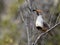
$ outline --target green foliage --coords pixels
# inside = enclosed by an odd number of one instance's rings
[[[18,0],[18,3],[21,4],[25,1],[23,0]]]
[[[46,40],[45,43],[46,41],[45,45],[56,45],[54,44],[60,45],[60,35],[58,34],[52,37],[52,38],[48,40],[46,38]]]
[[[48,43],[45,44],[47,45],[53,45],[52,42],[48,42]]]
[[[18,9],[18,7],[25,1],[23,0],[18,0],[18,2],[16,2],[10,6],[10,12],[8,12],[12,15],[15,15],[17,13]]]
[[[16,13],[18,10],[18,6],[23,3],[23,0],[18,0],[18,2],[14,2],[13,4],[9,6],[8,11],[8,12],[7,16],[5,20],[1,21],[1,28],[5,31],[7,28],[8,30],[4,35],[2,39],[0,39],[0,45],[13,45],[15,43],[16,39],[19,39],[17,38],[21,39],[19,38],[20,36],[20,32],[17,27],[17,25],[11,22],[11,18],[13,18],[13,17]],[[0,4],[0,10],[1,8],[2,4],[1,6]],[[22,43],[22,42],[21,41],[21,43]]]
[[[13,3],[9,8],[9,14],[8,12],[9,16],[8,19],[10,16],[10,19],[5,20],[1,22],[1,27],[5,29],[3,30],[8,29],[8,32],[4,34],[4,35],[3,39],[0,39],[0,45],[14,45],[14,44],[17,38],[18,39],[19,38],[20,40],[20,32],[22,31],[18,31],[21,29],[18,30],[17,25],[13,23],[9,20],[11,20],[12,17],[13,19],[13,17],[16,13],[18,10],[18,6],[22,4],[24,1],[25,0],[18,0],[18,2]],[[59,45],[60,45],[60,36],[58,35],[54,37],[51,39],[53,40],[55,39],[58,40]],[[53,45],[53,41],[49,40],[48,40],[46,44],[47,45]],[[25,41],[21,39],[20,44],[21,45],[26,45],[26,41]],[[4,3],[0,2],[0,11],[2,9],[3,5],[2,4]],[[60,12],[60,4],[57,9],[58,12]],[[52,13],[54,11],[53,7],[52,9],[51,7]],[[21,27],[22,29],[22,24]]]
[[[1,26],[4,27],[9,27],[7,26],[11,23],[7,20],[5,20],[1,22]]]
[[[9,28],[13,30],[15,30],[17,28],[16,25],[17,24],[12,23],[8,20],[5,20],[1,22],[1,26],[4,28]]]
[[[12,23],[8,20],[6,20],[2,22],[1,25],[3,29],[4,27],[4,31],[7,27],[8,29],[10,31],[5,34],[4,35],[3,39],[0,39],[0,45],[10,45],[15,43],[16,39],[17,36],[17,39],[20,35],[20,33],[17,29],[17,28],[16,24]]]
[[[6,34],[2,40],[0,38],[0,45],[10,45],[14,43],[14,41],[12,37],[10,35]]]
[[[4,35],[3,39],[0,39],[0,45],[9,45],[14,44],[15,40],[15,38],[20,36],[20,32],[17,31],[17,27],[16,24],[12,23],[8,20],[4,20],[6,21],[2,21],[1,24],[2,28],[4,28],[4,30],[8,28],[8,32],[4,34]]]
[[[57,11],[58,10],[59,13],[60,11],[60,3],[59,3],[58,7]]]
[[[4,9],[4,4],[3,0],[0,0],[0,14]]]
[[[18,8],[18,4],[16,3],[15,3],[11,5],[10,8],[10,12],[8,12],[12,15],[16,13]]]
[[[18,4],[14,3],[16,4],[11,5],[10,8],[10,14],[15,14],[17,12],[18,8]]]

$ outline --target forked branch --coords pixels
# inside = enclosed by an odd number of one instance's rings
[[[58,23],[56,24],[45,32],[39,35],[36,40],[34,44],[32,45],[35,45],[40,38],[47,33],[59,25],[60,25],[60,23]]]

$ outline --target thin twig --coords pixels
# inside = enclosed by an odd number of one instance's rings
[[[56,20],[55,25],[57,23],[59,18],[60,18],[60,14],[59,14]]]
[[[22,12],[23,8],[19,8],[21,9],[18,11],[22,11],[20,12],[20,16],[25,25],[26,29],[27,35],[28,44],[26,45],[30,45],[30,41],[29,34],[29,30],[27,24],[27,23],[24,18],[23,15],[23,10]]]
[[[35,45],[37,42],[42,36],[50,31],[59,25],[60,25],[60,23],[56,24],[45,32],[39,35],[36,40],[34,44],[32,45]]]

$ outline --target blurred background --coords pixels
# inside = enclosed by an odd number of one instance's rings
[[[43,15],[45,19],[50,26],[51,27],[60,22],[60,0],[0,0],[0,45],[32,45],[32,43],[34,43],[37,37],[37,36],[41,34],[42,33],[35,28],[35,23],[36,17],[37,17],[35,12],[31,11],[34,9],[41,9],[45,12],[43,14],[45,15]],[[60,45],[60,25],[57,26],[57,27],[50,31],[52,32],[54,36],[50,37],[52,36],[46,35],[48,36],[43,36],[43,38],[39,39],[39,40],[36,45]]]

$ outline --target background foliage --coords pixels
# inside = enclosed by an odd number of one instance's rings
[[[17,13],[20,7],[24,3],[25,0],[0,0],[0,45],[27,45],[27,34],[26,34],[27,32],[26,31],[24,23],[22,22],[21,17],[19,19],[15,19],[16,16],[17,15]],[[57,27],[57,28],[54,29],[57,34],[55,36],[47,38],[44,41],[45,41],[45,45],[60,45],[60,35],[59,34],[60,34],[60,26]],[[50,8],[50,11],[52,15],[53,13],[56,14],[56,13],[60,13],[60,3],[59,2],[56,8],[54,8],[54,6],[53,6]],[[25,13],[28,13],[26,12],[27,10],[26,11],[25,10],[22,11],[23,12],[24,16],[27,15]],[[60,18],[58,18],[58,22],[60,21]],[[31,34],[35,32],[30,32]],[[32,38],[34,40],[34,37],[32,36]],[[31,16],[31,20],[33,20]],[[29,10],[28,10],[29,13]],[[26,18],[26,17],[23,17]],[[38,2],[39,2],[39,1]],[[38,4],[37,5],[38,5]],[[39,5],[40,5],[40,4]],[[32,7],[33,7],[33,6]],[[38,6],[37,7],[38,7]],[[25,9],[26,9],[26,8]],[[56,10],[55,9],[56,9]],[[55,10],[55,11],[54,11]],[[19,16],[18,16],[19,17]]]

